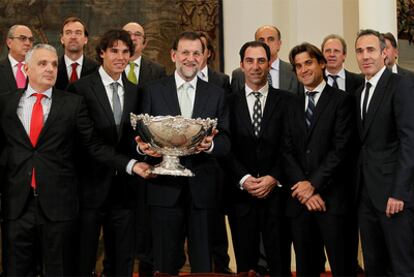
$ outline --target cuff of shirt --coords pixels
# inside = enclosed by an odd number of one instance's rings
[[[129,175],[133,175],[134,174],[133,171],[133,167],[135,164],[136,162],[137,164],[137,160],[133,159],[131,159],[128,163],[126,167],[126,171]]]
[[[140,155],[145,156],[146,154],[141,151],[138,145],[137,144],[136,149],[137,153]]]
[[[214,142],[213,140],[209,149],[203,152],[210,154],[211,152],[212,154],[212,152],[214,148]]]
[[[251,176],[250,174],[245,174],[247,175],[243,176],[239,182],[239,186],[240,190],[244,190],[244,189],[243,185],[247,178]]]

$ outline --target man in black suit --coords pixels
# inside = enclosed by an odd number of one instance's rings
[[[104,145],[96,135],[83,98],[53,88],[56,80],[58,58],[54,47],[40,43],[26,54],[25,70],[29,81],[27,88],[23,90],[17,90],[0,96],[0,147],[7,152],[7,174],[2,184],[5,197],[4,211],[7,254],[7,276],[33,276],[34,264],[37,256],[42,256],[43,276],[54,276],[73,275],[76,267],[75,250],[78,208],[78,177],[75,170],[74,153],[78,142],[98,161],[113,166],[120,171],[134,172],[146,176],[147,166],[118,153],[111,147]]]
[[[360,74],[356,74],[345,69],[344,64],[347,53],[347,46],[345,40],[340,36],[335,34],[331,34],[325,37],[321,45],[321,50],[327,62],[324,72],[327,84],[335,88],[338,88],[354,96],[357,89],[358,89],[364,84],[364,77]],[[350,270],[346,275],[356,275],[358,270],[358,244],[359,240],[358,227],[356,197],[356,172],[349,172],[348,174],[349,180],[347,192],[348,192],[349,209],[347,214],[345,227],[347,230],[345,233],[345,240],[346,238],[345,249],[346,253],[345,256],[347,264],[346,269]],[[354,157],[349,157],[356,162],[358,153],[355,150]],[[356,147],[357,143],[356,131],[354,142]]]
[[[269,25],[265,25],[258,28],[255,33],[255,40],[264,42],[268,45],[271,51],[271,67],[269,71],[268,79],[272,87],[287,90],[293,93],[298,93],[299,88],[299,84],[295,75],[293,72],[290,64],[281,60],[278,56],[279,51],[282,43],[280,30],[277,27]],[[237,92],[242,91],[245,84],[244,75],[239,67],[232,72],[231,85],[232,92]]]
[[[80,183],[80,240],[79,267],[81,276],[86,276],[95,271],[96,255],[101,226],[103,227],[105,242],[105,255],[110,262],[110,267],[105,269],[108,276],[131,276],[133,268],[134,234],[134,225],[135,191],[133,187],[142,184],[125,172],[118,172],[105,165],[94,163],[91,159],[80,154],[78,165],[81,172]],[[84,96],[91,117],[98,135],[107,143],[122,153],[129,156],[137,155],[135,146],[134,135],[129,118],[131,112],[138,113],[138,96],[135,85],[129,82],[122,73],[134,51],[134,47],[129,35],[125,30],[112,30],[105,33],[101,38],[97,47],[97,59],[101,60],[101,65],[97,71],[69,85],[68,91]]]
[[[399,52],[396,38],[394,36],[392,33],[388,32],[383,34],[386,43],[386,47],[385,51],[386,55],[385,63],[388,68],[394,73],[399,74],[403,76],[409,77],[414,83],[414,72],[411,71],[400,66],[396,63],[399,55]]]
[[[362,30],[358,33],[355,45],[356,56],[360,70],[365,76],[365,86],[356,92],[358,126],[361,148],[358,167],[360,172],[359,179],[359,223],[366,276],[413,276],[414,270],[413,184],[414,174],[414,104],[413,85],[408,79],[392,73],[385,65],[384,61],[386,57],[386,43],[384,38],[379,32],[370,29]]]
[[[232,198],[226,199],[231,203],[229,217],[238,272],[257,271],[260,249],[260,237],[262,235],[270,276],[290,276],[290,245],[284,245],[286,240],[283,230],[286,199],[287,195],[282,185],[282,146],[284,115],[294,96],[289,92],[277,89],[269,86],[267,77],[270,66],[270,48],[262,42],[252,41],[244,44],[240,51],[241,62],[240,66],[245,76],[246,83],[243,91],[234,93],[229,97],[230,117],[230,125],[232,149],[230,155],[224,160],[225,170],[230,177],[231,193]]]
[[[69,17],[63,22],[62,27],[60,40],[64,50],[64,55],[59,59],[58,72],[55,88],[65,90],[70,83],[74,82],[80,78],[88,75],[97,70],[98,65],[94,60],[87,58],[84,54],[84,48],[88,41],[88,32],[85,25],[82,20],[76,17]]]
[[[165,67],[149,59],[142,56],[142,52],[147,44],[146,35],[143,27],[139,24],[135,22],[130,22],[123,26],[123,30],[127,31],[130,35],[135,47],[135,51],[131,57],[129,63],[125,69],[125,73],[129,81],[137,85],[138,84],[141,86],[150,81],[162,78],[166,76]]]
[[[230,143],[228,133],[228,111],[223,90],[199,79],[197,75],[203,54],[203,45],[198,34],[194,32],[184,32],[175,40],[171,52],[171,57],[177,68],[173,75],[143,87],[139,92],[142,97],[142,107],[141,112],[156,116],[161,115],[181,115],[190,118],[217,118],[218,122],[217,130],[215,130],[201,142],[197,149],[199,153],[181,159],[182,164],[194,172],[195,176],[190,178],[184,177],[159,176],[148,183],[147,200],[150,206],[151,224],[153,232],[153,246],[155,270],[177,276],[180,267],[185,233],[188,239],[189,258],[192,272],[212,272],[210,232],[212,226],[211,215],[212,211],[217,208],[217,196],[220,190],[221,180],[221,172],[216,158],[226,154],[230,149]],[[147,144],[138,139],[140,151],[149,155],[157,154]]]
[[[320,270],[319,257],[316,252],[320,238],[325,246],[333,276],[345,276],[344,235],[344,218],[347,208],[346,188],[348,184],[346,177],[352,165],[348,163],[347,155],[350,151],[353,128],[353,106],[352,97],[341,90],[333,88],[327,85],[323,77],[326,62],[320,50],[307,42],[293,48],[289,55],[290,62],[294,68],[299,81],[304,85],[305,93],[299,96],[297,103],[289,108],[284,145],[285,157],[283,164],[286,176],[286,185],[290,186],[291,194],[287,202],[287,215],[291,217],[292,236],[296,255],[296,268],[298,276],[319,276]]]
[[[166,76],[165,67],[142,56],[142,52],[147,44],[146,34],[143,27],[139,24],[135,22],[130,22],[123,26],[123,30],[128,32],[134,44],[134,53],[130,56],[129,62],[124,71],[129,81],[137,85],[142,86],[147,82],[159,79]],[[139,276],[153,276],[153,270],[152,245],[151,230],[149,216],[149,209],[146,200],[146,183],[144,183],[136,187],[137,199],[135,224],[136,242],[136,254],[139,260]],[[104,262],[105,272],[109,262],[106,258]]]
[[[4,93],[10,91],[15,90],[18,88],[24,88],[26,85],[26,74],[24,70],[25,56],[28,51],[32,48],[34,39],[31,30],[27,26],[21,25],[14,25],[9,29],[6,40],[7,47],[9,51],[8,57],[0,61],[0,93]]]

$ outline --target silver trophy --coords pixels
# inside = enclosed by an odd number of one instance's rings
[[[179,157],[194,154],[197,146],[207,136],[211,134],[213,129],[217,127],[217,120],[208,118],[206,119],[195,119],[185,118],[181,116],[151,116],[147,114],[136,115],[131,112],[130,117],[132,128],[137,131],[142,140],[147,143],[157,152],[164,156],[161,163],[155,166],[151,169],[151,173],[159,175],[188,176],[194,176],[194,173],[180,164]]]

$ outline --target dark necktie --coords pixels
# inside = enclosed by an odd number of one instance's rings
[[[34,105],[33,105],[31,118],[30,125],[30,131],[29,136],[33,147],[35,147],[37,143],[38,139],[38,138],[43,127],[43,108],[41,102],[42,98],[46,96],[43,94],[37,93],[33,93],[35,94],[31,95],[36,97],[36,101]],[[32,169],[32,174],[31,187],[36,190],[35,168]]]
[[[260,99],[262,96],[263,95],[259,92],[252,92],[256,99],[253,108],[253,120],[252,122],[254,130],[255,136],[258,137],[260,133],[261,124],[262,114],[262,108]]]
[[[121,122],[122,115],[122,111],[120,99],[118,92],[118,86],[119,86],[118,82],[113,82],[112,84],[111,82],[112,94],[113,92],[112,96],[113,112],[116,125],[118,130]]]
[[[336,75],[327,75],[332,79],[333,83],[332,81],[332,87],[336,88],[340,88],[338,87],[337,78],[340,76]]]
[[[370,89],[372,85],[370,82],[367,82],[365,86],[365,93],[363,101],[362,117],[362,121],[363,125],[366,117],[366,116],[368,108],[368,101]]]
[[[267,76],[268,83],[270,87],[273,87],[272,77],[270,73],[270,71]]]
[[[78,63],[75,62],[71,64],[72,70],[70,78],[70,83],[72,83],[78,80],[78,77],[76,69],[77,69]]]
[[[308,103],[307,108],[305,114],[305,121],[308,128],[310,127],[312,123],[312,119],[314,114],[316,105],[315,103],[314,96],[317,92],[318,91],[307,91],[306,94],[308,97]]]

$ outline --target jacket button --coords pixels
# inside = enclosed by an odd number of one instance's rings
[[[310,154],[311,152],[310,148],[309,150],[308,148],[306,151],[306,154]]]

